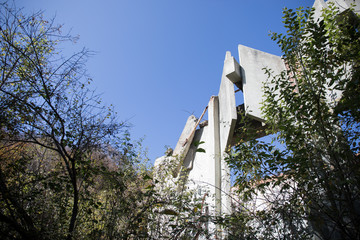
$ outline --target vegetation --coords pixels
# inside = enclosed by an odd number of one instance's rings
[[[314,9],[284,10],[284,22],[287,33],[283,34],[271,33],[272,39],[277,42],[281,49],[288,69],[276,76],[267,68],[268,80],[264,87],[265,97],[262,109],[264,113],[269,133],[275,133],[274,142],[269,144],[259,140],[238,143],[228,161],[236,173],[235,185],[239,194],[240,202],[235,213],[227,219],[233,224],[229,230],[231,236],[243,239],[311,239],[314,235],[321,239],[360,239],[360,198],[359,109],[360,25],[359,16],[348,10],[340,13],[338,8],[331,6],[323,11],[321,19],[314,19]],[[275,142],[284,143],[280,147]]]
[[[59,50],[61,43],[76,40],[69,35],[61,35],[61,27],[43,19],[40,12],[26,17],[17,9],[1,3],[0,10],[0,109],[0,239],[112,239],[116,236],[125,239],[132,235],[142,236],[146,233],[143,220],[148,212],[142,211],[148,208],[151,201],[142,188],[150,181],[146,177],[149,170],[141,165],[142,157],[139,143],[130,143],[127,124],[116,121],[112,108],[101,105],[100,99],[89,87],[91,79],[87,77],[83,67],[90,52],[85,49],[65,59]]]
[[[90,52],[84,49],[68,58],[62,57],[61,44],[76,39],[61,32],[61,27],[43,18],[40,12],[29,16],[6,4],[0,4],[0,239],[195,239],[212,236],[208,224],[223,224],[229,239],[309,239],[315,235],[322,239],[360,239],[360,164],[359,153],[360,117],[359,113],[360,23],[358,16],[351,11],[340,12],[332,5],[323,12],[322,19],[314,19],[312,9],[285,10],[284,22],[288,34],[271,34],[282,50],[288,69],[275,77],[270,69],[265,69],[270,79],[264,87],[266,99],[263,108],[269,133],[275,133],[275,141],[285,143],[282,147],[257,140],[238,143],[228,161],[236,175],[235,185],[239,196],[234,213],[224,218],[212,218],[206,213],[203,200],[206,195],[198,196],[184,185],[187,173],[183,170],[173,179],[175,157],[166,156],[154,177],[140,143],[130,139],[126,122],[118,122],[111,106],[103,106],[98,95],[90,89],[91,79],[86,75],[85,64]],[[245,121],[243,130],[247,135],[251,132]]]
[[[202,225],[198,223],[201,213],[199,205],[185,189],[168,188],[160,193],[155,187],[155,182],[160,186],[166,184],[168,172],[164,170],[162,178],[153,180],[152,170],[147,164],[146,154],[141,147],[141,141],[137,142],[130,139],[126,122],[118,122],[112,108],[102,105],[100,97],[90,89],[91,79],[86,75],[85,64],[91,52],[84,49],[68,58],[62,57],[61,47],[64,42],[77,40],[73,37],[61,33],[62,27],[43,19],[41,12],[27,16],[14,7],[3,3],[0,7],[0,145],[0,239],[165,239],[189,239],[203,234]]]

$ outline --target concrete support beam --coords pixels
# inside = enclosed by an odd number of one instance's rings
[[[219,114],[219,98],[216,96],[212,96],[209,103],[209,126],[213,131],[213,135],[214,139],[213,143],[214,155],[213,155],[215,166],[215,201],[215,210],[216,214],[221,214],[221,154],[220,145]]]

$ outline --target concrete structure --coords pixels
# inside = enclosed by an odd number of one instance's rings
[[[229,168],[224,160],[226,156],[226,150],[230,145],[236,124],[237,114],[235,99],[235,92],[234,83],[241,83],[240,72],[240,67],[236,60],[232,57],[230,52],[226,52],[220,88],[218,96],[212,96],[203,114],[207,109],[208,117],[207,124],[200,124],[201,118],[198,120],[193,116],[189,117],[173,153],[171,156],[165,156],[160,158],[155,161],[155,168],[159,169],[165,162],[174,161],[176,166],[174,169],[173,178],[186,179],[187,185],[190,189],[196,190],[198,197],[202,197],[206,196],[205,201],[210,213],[214,215],[229,214],[231,210],[230,187],[230,173]],[[199,146],[206,151],[197,151],[198,145],[192,143],[203,143]],[[201,125],[199,129],[196,129],[199,124]],[[214,228],[216,226],[208,226]]]
[[[262,65],[256,61],[269,61],[276,62],[269,67],[279,66],[278,71],[284,70],[284,66],[279,57],[243,46],[239,44],[240,54],[240,59],[245,63],[241,67],[230,52],[226,52],[219,92],[217,96],[212,96],[200,119],[196,119],[195,116],[190,116],[187,121],[176,146],[172,154],[158,158],[155,162],[155,169],[158,178],[164,179],[165,176],[161,176],[161,172],[167,164],[172,165],[170,177],[165,184],[166,188],[172,185],[180,191],[178,182],[184,181],[189,189],[195,190],[199,198],[205,197],[205,201],[209,214],[214,215],[230,214],[232,209],[231,202],[231,196],[230,171],[225,160],[229,148],[238,136],[234,136],[234,132],[235,128],[239,128],[237,120],[238,116],[237,106],[235,100],[235,85],[243,90],[246,101],[247,114],[260,126],[262,120],[260,110],[260,101],[262,97],[261,89],[261,85],[266,78]],[[206,123],[200,123],[206,111],[208,115],[208,119]],[[210,231],[216,231],[216,226],[209,224]],[[206,151],[197,151],[199,147]],[[221,233],[217,236],[221,238]]]
[[[265,66],[273,71],[272,75],[277,75],[287,69],[281,57],[270,54],[241,45],[238,45],[240,65],[230,53],[226,53],[219,92],[217,96],[212,96],[200,119],[190,115],[187,121],[173,153],[170,155],[159,158],[155,161],[155,170],[160,174],[161,167],[166,163],[174,164],[172,175],[174,179],[182,179],[189,188],[195,190],[200,198],[204,197],[210,214],[215,215],[228,214],[231,210],[230,171],[225,161],[227,149],[240,139],[246,140],[246,136],[238,136],[234,130],[241,127],[237,121],[238,117],[238,109],[243,109],[247,117],[251,119],[253,125],[260,129],[264,129],[264,119],[260,109],[263,98],[262,88],[268,78],[264,70]],[[360,0],[353,1],[349,0],[329,0],[326,4],[323,0],[315,0],[314,6],[317,10],[315,14],[316,19],[320,17],[320,10],[326,6],[328,2],[333,2],[344,10],[348,8],[352,2],[356,4],[355,10],[360,11]],[[237,107],[235,100],[235,85],[244,93],[244,105]],[[207,109],[208,115],[208,123],[200,123]],[[197,151],[199,147],[206,151]],[[202,143],[200,146],[193,143]],[[217,226],[208,226],[214,229]],[[338,99],[341,93],[337,93]],[[259,201],[260,205],[264,203]]]

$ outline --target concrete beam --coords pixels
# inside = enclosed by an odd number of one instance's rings
[[[245,114],[244,104],[237,106],[238,119],[236,123],[235,129],[231,143],[231,146],[235,146],[237,144],[241,141],[245,142],[250,140],[259,138],[263,137],[267,135],[266,131],[267,127],[267,125],[246,115]],[[246,127],[246,131],[243,130],[245,126],[245,121],[247,125]]]

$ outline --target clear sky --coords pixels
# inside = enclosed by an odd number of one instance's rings
[[[56,17],[55,22],[64,24],[64,29],[71,30],[72,35],[79,35],[80,39],[77,44],[66,49],[65,54],[70,54],[85,47],[96,52],[87,65],[89,75],[93,78],[93,85],[102,96],[105,103],[113,104],[120,120],[128,120],[132,126],[131,130],[132,138],[137,139],[144,137],[143,145],[148,148],[148,155],[152,161],[164,154],[166,145],[174,148],[189,115],[193,114],[199,117],[206,106],[211,96],[218,94],[225,52],[230,50],[234,57],[238,59],[237,45],[240,44],[281,56],[280,48],[268,37],[269,31],[283,32],[282,11],[284,7],[293,8],[311,6],[315,0],[111,0],[15,0],[17,7],[24,7],[24,12],[29,13],[44,9],[46,18]],[[236,100],[238,105],[242,103],[240,92]]]

